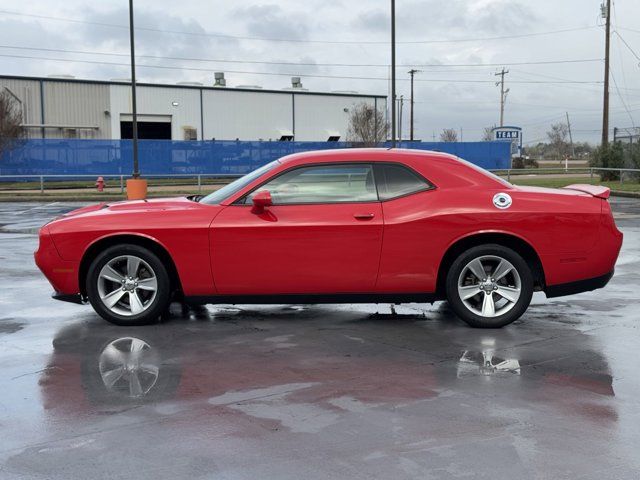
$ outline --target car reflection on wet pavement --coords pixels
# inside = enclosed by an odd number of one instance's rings
[[[30,257],[37,241],[29,229],[64,205],[16,214],[35,205],[0,206],[0,307],[0,478],[260,478],[288,479],[353,478],[637,478],[640,470],[640,383],[638,376],[640,261],[640,203],[629,200],[612,200],[625,241],[615,276],[606,289],[550,301],[536,293],[531,309],[515,325],[499,330],[474,330],[454,318],[445,304],[397,306],[392,314],[388,305],[252,306],[183,307],[175,303],[161,325],[121,328],[100,320],[88,307],[53,302],[47,282],[36,270]]]

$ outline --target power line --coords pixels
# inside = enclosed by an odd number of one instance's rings
[[[59,62],[92,64],[114,66],[130,66],[126,63],[97,61],[98,60],[85,60],[22,55],[0,54],[0,57],[42,60]],[[304,76],[311,78],[331,78],[340,79],[369,80],[388,81],[387,77],[350,76],[338,75],[305,74]],[[461,83],[484,84],[493,84],[494,82],[490,80],[471,80],[449,79],[416,79],[415,82],[440,83]],[[160,65],[138,64],[138,67],[159,69],[197,71],[208,72],[214,72],[215,68],[204,68]],[[599,84],[599,81],[514,81],[511,83],[528,84]],[[276,76],[296,76],[300,74],[291,72],[266,72],[231,70],[224,70],[229,73],[248,74]],[[404,78],[397,80],[404,81],[410,81]]]
[[[613,76],[613,71],[611,71],[611,77],[612,79],[618,95],[629,117],[634,128],[635,128],[635,123],[632,115],[621,93],[614,75]]]
[[[640,57],[625,40],[619,33],[618,31],[614,31],[613,33],[615,33],[618,37],[624,44],[635,57],[638,61],[640,61]]]
[[[137,58],[142,58],[187,61],[250,64],[281,65],[306,66],[351,67],[381,67],[388,68],[389,64],[375,64],[373,63],[365,64],[329,63],[294,62],[225,59],[190,57],[180,57],[153,55],[145,55],[137,54]],[[459,64],[397,64],[398,68],[417,66],[423,68],[471,67],[492,67],[504,65],[509,66],[536,65],[565,64],[580,63],[601,62],[603,59],[566,59],[564,60],[533,61],[491,63]],[[34,47],[11,45],[0,45],[0,48],[20,50],[89,55],[110,56],[128,57],[129,53],[78,50],[38,47]]]
[[[628,93],[627,86],[627,80],[624,65],[624,58],[622,54],[622,49],[620,43],[622,40],[620,36],[614,31],[618,36],[618,42],[616,43],[618,54],[618,60],[620,68],[622,74],[623,84]],[[629,107],[623,97],[618,86],[616,79],[612,71],[612,79],[617,92],[618,96],[632,123],[635,126],[634,120]],[[612,3],[613,12],[614,16],[615,26],[617,26],[618,22],[617,12],[615,0]],[[633,51],[631,52],[635,55]],[[627,96],[629,95],[627,92]]]
[[[624,27],[620,27],[620,26],[616,28],[620,30],[622,30],[629,31],[637,33],[640,33],[640,30]]]
[[[518,69],[513,69],[512,68],[513,72],[518,72],[527,75],[554,80],[563,81],[571,81],[570,79],[566,79],[566,78],[549,75],[532,72],[527,71]]]
[[[136,27],[137,30],[162,33],[177,34],[206,37],[224,38],[241,40],[276,42],[322,44],[351,44],[358,45],[362,44],[383,45],[391,43],[386,41],[340,40],[296,39],[292,38],[278,38],[234,35],[216,32],[201,32],[161,29],[146,27]],[[500,36],[452,39],[421,40],[398,41],[397,44],[429,44],[456,43],[500,40],[540,36],[582,31],[597,28],[596,26],[581,26],[555,30]],[[27,17],[48,20],[67,22],[122,29],[129,29],[126,25],[51,16],[25,13],[13,11],[0,10],[1,14]]]

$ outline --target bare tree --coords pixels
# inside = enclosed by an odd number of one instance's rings
[[[486,127],[484,128],[482,137],[482,141],[490,141],[494,140],[494,134],[493,129],[495,128],[495,124],[494,126]]]
[[[450,128],[446,129],[444,129],[440,135],[440,141],[443,142],[457,142],[458,140],[458,134],[457,130]]]
[[[567,141],[568,133],[568,126],[564,123],[555,123],[557,124],[552,124],[550,129],[547,133],[547,137],[549,138],[549,143],[557,157],[560,161],[564,156],[568,154],[570,149]]]
[[[347,141],[362,143],[360,144],[371,147],[387,140],[389,129],[389,125],[385,118],[384,112],[380,110],[376,110],[374,106],[363,102],[356,105],[350,109],[349,122],[347,133]]]
[[[13,97],[5,89],[0,92],[0,156],[11,147],[12,143],[23,135],[22,118],[21,108]]]

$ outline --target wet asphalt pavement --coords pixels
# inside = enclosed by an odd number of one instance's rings
[[[259,306],[225,306],[186,310],[174,304],[170,318],[155,327],[115,327],[98,318],[90,308],[50,300],[51,288],[32,261],[38,238],[31,232],[46,220],[73,207],[69,204],[0,204],[0,478],[87,479],[91,478],[288,479],[560,479],[640,479],[640,200],[612,199],[618,225],[626,236],[614,279],[604,290],[551,300],[537,293],[528,312],[517,323],[500,330],[474,330],[455,318],[444,304],[399,306],[393,314],[388,305]]]

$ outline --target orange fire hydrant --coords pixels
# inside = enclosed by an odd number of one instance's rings
[[[105,184],[104,180],[102,176],[99,176],[96,181],[95,185],[98,191],[99,192],[103,192],[105,185]]]

